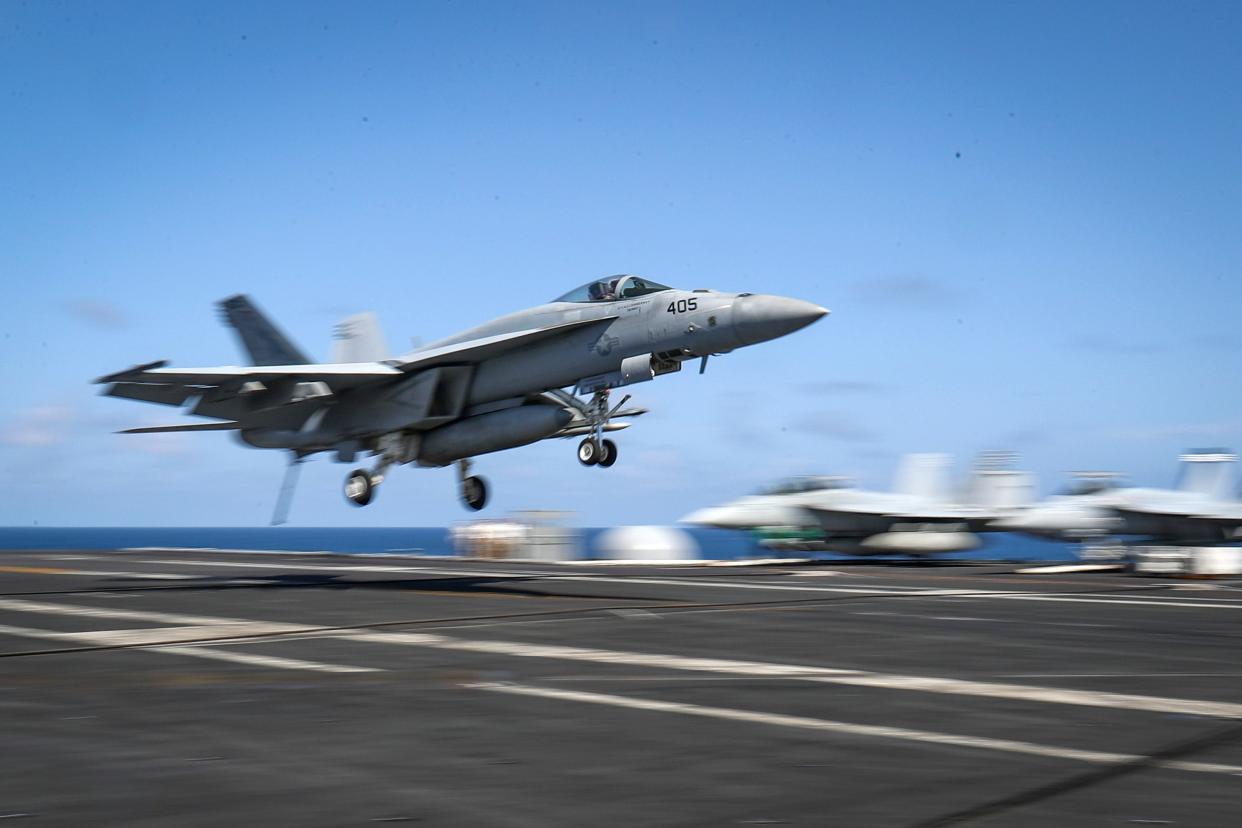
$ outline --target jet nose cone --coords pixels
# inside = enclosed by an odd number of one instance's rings
[[[827,309],[806,301],[771,295],[740,296],[734,303],[733,317],[737,335],[743,344],[750,345],[784,336],[809,325],[829,313]]]

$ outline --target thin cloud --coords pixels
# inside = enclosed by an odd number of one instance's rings
[[[1242,432],[1242,420],[1235,419],[1212,422],[1189,422],[1144,426],[1136,426],[1118,429],[1112,432],[1112,436],[1125,440],[1151,441],[1173,439],[1192,441],[1203,440],[1217,441],[1222,440],[1230,441],[1236,439]]]
[[[1044,445],[1053,441],[1053,433],[1046,429],[1035,427],[1014,430],[1003,436],[1000,441],[1002,445],[1014,445],[1031,446]]]
[[[856,282],[851,289],[851,293],[859,302],[879,307],[898,309],[939,309],[959,304],[965,299],[959,290],[949,285],[927,277],[908,275],[897,275]]]
[[[58,445],[68,440],[72,423],[72,412],[67,406],[45,405],[32,407],[20,412],[12,423],[0,430],[0,443],[26,447],[46,447]]]
[[[878,395],[887,392],[888,387],[880,383],[854,380],[828,380],[803,384],[798,388],[805,393],[821,395]]]
[[[809,414],[799,418],[792,423],[792,427],[798,431],[847,443],[869,443],[877,440],[878,436],[875,432],[848,415],[837,411],[823,411]]]
[[[88,298],[79,298],[67,301],[63,304],[64,310],[77,319],[99,329],[108,330],[120,330],[130,326],[130,322],[126,314],[113,304],[100,300]]]
[[[1067,344],[1073,349],[1101,355],[1122,356],[1142,356],[1151,355],[1159,352],[1164,349],[1154,343],[1134,340],[1127,340],[1104,334],[1085,334],[1072,338]]]
[[[1191,338],[1192,344],[1205,349],[1221,351],[1237,351],[1242,350],[1242,338],[1236,335],[1220,334],[1202,334]]]

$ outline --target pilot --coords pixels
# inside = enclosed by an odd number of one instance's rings
[[[589,287],[588,294],[591,301],[604,301],[614,299],[614,291],[617,283],[617,279],[610,282],[600,281],[592,283]]]

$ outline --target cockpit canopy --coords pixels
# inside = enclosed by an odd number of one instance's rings
[[[1083,473],[1077,474],[1072,482],[1060,490],[1058,494],[1069,496],[1078,496],[1089,495],[1113,490],[1120,487],[1117,473]]]
[[[854,483],[851,479],[841,476],[804,476],[784,480],[759,490],[756,494],[765,495],[779,495],[838,489],[846,489],[853,488]]]
[[[627,299],[672,289],[669,287],[638,276],[630,275],[615,275],[585,284],[555,299],[556,302],[603,302]]]

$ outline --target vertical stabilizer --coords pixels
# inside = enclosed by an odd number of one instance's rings
[[[984,451],[978,455],[971,478],[966,488],[964,500],[967,505],[997,512],[1010,511],[1031,505],[1035,500],[1037,480],[1033,474],[1012,468],[1017,459],[1013,453],[1002,451]]]
[[[254,304],[247,295],[237,295],[224,299],[218,303],[227,324],[233,328],[253,365],[303,365],[311,362]]]
[[[967,503],[990,511],[1003,512],[1014,510],[1029,506],[1035,502],[1036,486],[1036,478],[1032,473],[1018,470],[976,470],[969,489]]]
[[[376,315],[370,311],[346,317],[334,327],[333,361],[337,363],[376,362],[388,359],[390,355]]]
[[[949,456],[944,454],[911,454],[903,456],[899,464],[894,483],[894,492],[907,495],[935,500],[946,500],[949,494],[948,477]]]
[[[1176,488],[1181,491],[1198,494],[1213,500],[1225,500],[1231,497],[1233,466],[1237,456],[1227,450],[1199,450],[1183,454],[1180,459],[1181,465]]]

